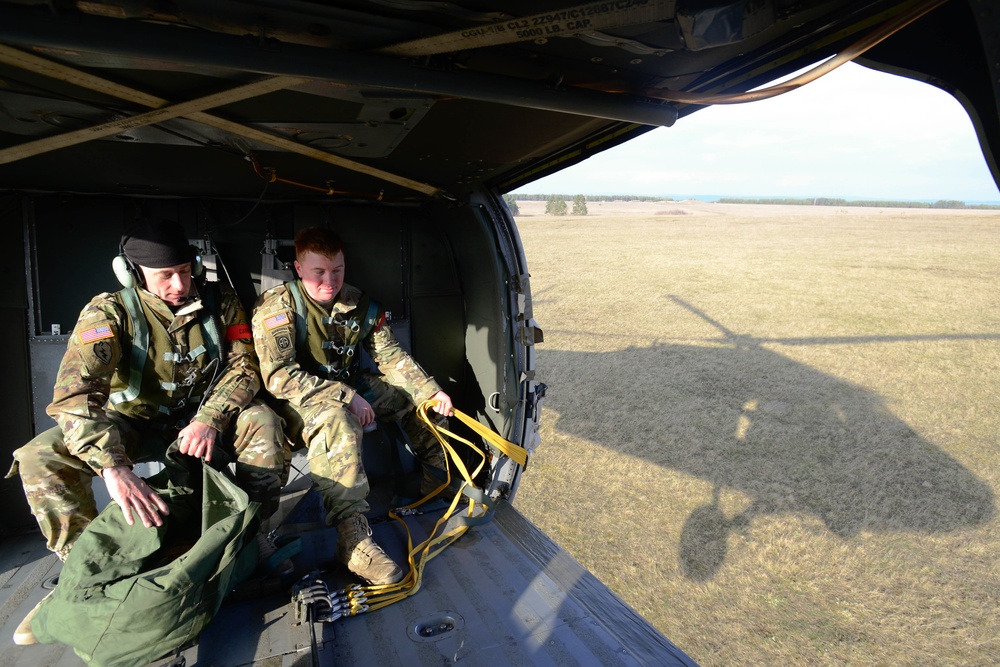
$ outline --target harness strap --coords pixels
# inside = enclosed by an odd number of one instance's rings
[[[140,394],[144,368],[147,359],[150,342],[149,328],[143,312],[137,289],[133,287],[119,290],[120,295],[130,321],[133,332],[129,366],[129,385],[122,391],[109,395],[109,402],[113,405],[117,405],[135,400]],[[174,352],[164,353],[164,360],[176,363],[184,360],[193,361],[203,354],[208,353],[211,359],[221,359],[221,338],[215,316],[217,308],[216,290],[209,284],[204,290],[202,298],[204,306],[199,316],[199,322],[202,327],[205,338],[205,344],[199,346],[185,355]],[[161,383],[161,387],[168,391],[175,391],[178,386],[174,383]]]
[[[213,284],[206,284],[202,298],[204,306],[200,314],[199,318],[205,337],[205,346],[200,346],[189,353],[189,359],[193,360],[207,350],[210,359],[219,359],[221,364],[222,339],[217,321],[216,314],[218,310],[217,296],[218,292]]]
[[[112,405],[116,405],[134,400],[139,396],[144,367],[146,361],[149,345],[149,331],[136,288],[128,288],[118,291],[121,297],[132,326],[133,336],[130,358],[129,384],[125,390],[111,394],[108,399]]]
[[[372,331],[379,318],[379,305],[374,299],[369,299],[367,309],[361,324],[361,331],[359,340],[364,341]]]
[[[359,334],[358,341],[363,342],[370,334],[380,319],[380,305],[365,294],[355,310],[364,310],[364,317],[346,319],[339,315],[322,317],[323,325],[337,324]],[[292,299],[295,311],[296,340],[295,345],[297,355],[308,355],[308,314],[305,297],[298,281],[290,281],[285,284]],[[350,368],[339,368],[333,365],[319,363],[318,367],[330,379],[343,381],[352,374]],[[332,340],[321,341],[321,349],[331,349],[339,355],[344,355],[349,359],[354,359],[356,345],[337,346]]]
[[[360,325],[356,320],[350,319],[345,320],[340,314],[333,316],[329,316],[321,318],[324,325],[336,324],[345,328],[349,328],[354,333],[358,333],[360,330]]]
[[[325,373],[328,379],[346,382],[349,378],[351,374],[349,369],[343,369],[335,367],[331,365],[320,365],[319,368],[323,373]]]
[[[355,345],[350,345],[338,346],[332,340],[322,341],[321,345],[323,349],[332,349],[338,354],[343,354],[350,358],[354,356]]]
[[[307,340],[308,329],[306,305],[301,290],[297,281],[291,281],[286,284],[294,302],[295,310],[296,342],[296,350],[300,355],[305,348]]]
[[[169,362],[178,363],[184,361],[192,361],[208,351],[205,345],[199,345],[199,346],[185,355],[175,352],[165,352],[162,359]]]

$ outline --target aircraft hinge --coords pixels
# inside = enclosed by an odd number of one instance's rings
[[[536,321],[532,318],[520,327],[519,334],[519,341],[526,346],[534,345],[543,342],[544,336],[542,329],[538,325]]]

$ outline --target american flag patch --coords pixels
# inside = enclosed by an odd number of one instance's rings
[[[273,329],[277,327],[284,326],[289,324],[289,317],[284,313],[280,313],[264,319],[264,326],[269,330]]]
[[[105,324],[82,331],[79,335],[82,343],[91,343],[98,340],[111,337],[114,335],[109,325]]]

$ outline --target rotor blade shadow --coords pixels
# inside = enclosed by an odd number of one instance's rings
[[[688,520],[681,540],[685,571],[693,578],[709,578],[725,560],[725,537],[732,528],[765,514],[808,514],[819,518],[831,532],[846,538],[864,531],[935,533],[983,524],[995,514],[995,498],[990,487],[949,454],[928,441],[892,413],[877,393],[825,374],[762,347],[664,344],[603,353],[540,350],[538,366],[549,386],[545,405],[559,415],[553,426],[560,432],[709,481],[715,489],[733,488],[750,498],[750,507],[739,516],[728,520],[710,506]],[[594,406],[605,405],[609,396],[627,397],[625,419],[602,415]],[[642,428],[622,430],[622,422],[639,422]]]

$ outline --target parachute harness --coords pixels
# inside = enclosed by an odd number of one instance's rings
[[[486,455],[479,447],[461,436],[436,424],[427,412],[437,401],[429,400],[418,406],[417,415],[427,429],[432,432],[445,452],[445,479],[439,486],[422,498],[411,504],[388,511],[389,517],[400,522],[406,532],[409,570],[399,583],[384,585],[353,585],[341,591],[326,593],[324,583],[315,580],[305,581],[299,591],[315,603],[318,584],[323,592],[319,593],[325,609],[311,615],[314,621],[334,621],[345,616],[353,616],[383,608],[415,594],[420,588],[426,564],[465,533],[470,527],[491,520],[494,502],[473,481],[486,463]],[[445,490],[450,485],[452,464],[464,480],[448,507],[435,524],[427,539],[416,545],[404,518],[420,513],[419,507]],[[506,440],[471,417],[456,409],[453,415],[501,453],[522,466],[526,465],[528,454],[527,450]],[[470,472],[450,440],[464,444],[479,456],[478,464]]]

